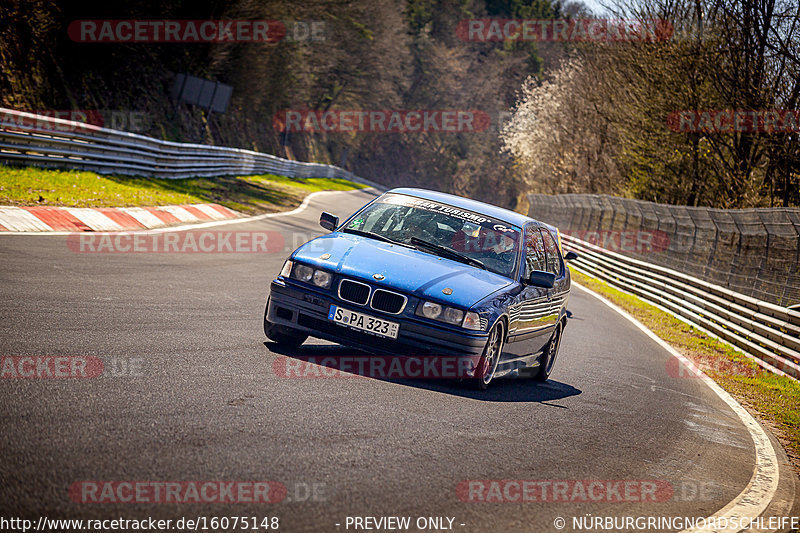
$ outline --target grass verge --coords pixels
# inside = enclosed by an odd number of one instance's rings
[[[604,282],[571,269],[572,276],[576,282],[601,295],[625,310],[694,363],[768,427],[783,445],[796,471],[800,473],[800,383],[787,377],[779,376],[765,370],[735,348],[690,326],[684,322],[633,295],[628,294],[614,288]]]
[[[299,205],[307,194],[317,191],[359,189],[365,186],[341,179],[319,178],[298,179],[268,174],[249,176],[231,176],[208,178],[170,179],[105,175],[84,171],[41,169],[36,167],[17,167],[0,165],[0,205],[29,206],[107,207],[132,207],[214,202],[247,214],[255,214],[284,210]]]

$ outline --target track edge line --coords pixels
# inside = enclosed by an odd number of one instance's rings
[[[777,493],[779,481],[779,472],[777,456],[768,434],[753,416],[726,391],[704,373],[691,361],[668,343],[659,337],[632,315],[603,296],[574,281],[573,284],[599,300],[633,324],[693,372],[710,388],[735,412],[749,432],[754,444],[756,458],[753,474],[749,482],[739,495],[715,513],[706,518],[719,522],[726,518],[730,522],[750,518],[755,519],[765,511]],[[680,533],[740,532],[742,528],[715,529],[708,526],[703,528],[685,529]]]

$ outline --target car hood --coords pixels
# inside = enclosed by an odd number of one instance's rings
[[[334,232],[308,242],[296,250],[293,259],[336,272],[344,276],[361,279],[375,286],[391,287],[420,298],[433,299],[461,307],[468,308],[487,296],[511,284],[511,280],[503,276],[469,265],[402,246],[383,242],[357,235]],[[379,282],[373,278],[374,273],[381,275],[385,278]],[[446,295],[442,291],[447,288],[452,289],[452,294]]]

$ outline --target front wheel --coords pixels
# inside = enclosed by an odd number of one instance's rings
[[[271,340],[284,347],[293,348],[299,347],[308,337],[307,335],[279,325],[273,324],[265,319],[264,324],[264,331],[266,336]]]
[[[267,314],[269,306],[268,300],[264,318],[264,332],[267,338],[275,342],[279,345],[284,347],[293,348],[299,347],[309,336],[287,327],[271,323],[267,318]]]
[[[486,390],[494,377],[501,356],[504,343],[504,325],[502,321],[498,321],[491,331],[480,360],[477,366],[474,382],[478,390]]]
[[[543,350],[538,371],[537,371],[533,378],[543,382],[547,380],[552,372],[554,365],[558,355],[563,329],[563,322],[559,322],[550,340]]]

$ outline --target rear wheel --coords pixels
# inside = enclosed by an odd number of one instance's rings
[[[543,350],[538,371],[534,376],[534,379],[541,381],[546,381],[549,377],[554,367],[555,362],[557,358],[560,346],[561,338],[563,330],[563,322],[559,322],[550,340]]]
[[[504,343],[504,325],[502,321],[498,321],[492,329],[490,333],[482,355],[476,369],[476,375],[473,381],[476,387],[480,390],[486,390],[494,377],[501,356]]]

